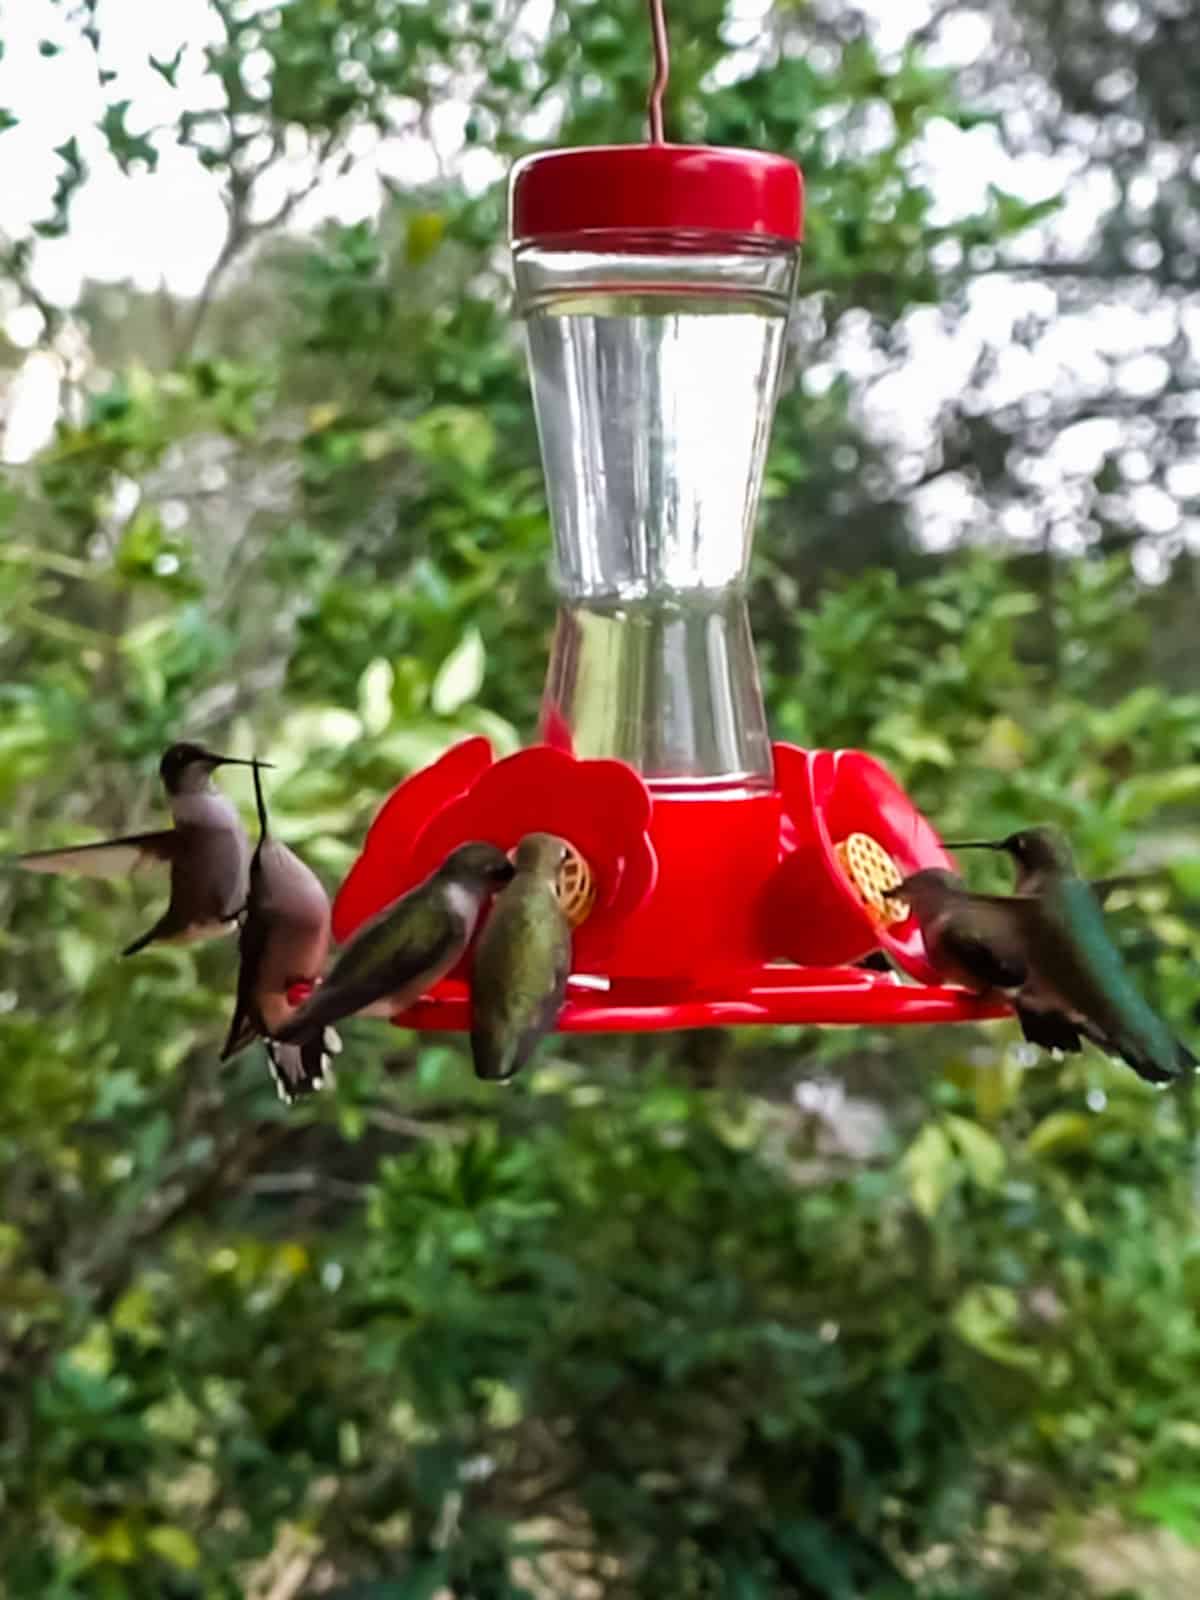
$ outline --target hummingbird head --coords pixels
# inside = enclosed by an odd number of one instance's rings
[[[218,754],[200,745],[185,741],[172,744],[163,754],[159,768],[160,776],[167,793],[171,795],[201,791],[208,786],[212,772],[221,765],[232,764],[253,765],[250,761]]]
[[[505,853],[492,843],[473,841],[458,847],[447,857],[440,870],[449,877],[470,887],[490,892],[505,886],[514,876],[515,868]]]
[[[1017,866],[1019,878],[1055,874],[1073,874],[1075,870],[1074,856],[1068,840],[1058,828],[1047,824],[1023,828],[997,841],[946,841],[946,848],[951,850],[974,849],[987,849],[1006,852]]]
[[[546,833],[533,833],[523,837],[517,847],[514,855],[515,869],[554,882],[571,853],[571,848],[559,837]]]
[[[1059,829],[1050,825],[1041,825],[1019,830],[999,842],[999,847],[1008,853],[1017,865],[1026,872],[1072,874],[1075,870],[1074,856],[1069,841]]]
[[[944,869],[928,868],[914,873],[895,886],[882,891],[886,897],[908,902],[919,921],[925,915],[935,915],[948,900],[967,891],[961,876]]]

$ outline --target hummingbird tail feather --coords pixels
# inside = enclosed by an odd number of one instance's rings
[[[144,949],[158,937],[160,924],[155,924],[154,926],[126,947],[121,952],[122,958],[133,956]]]
[[[298,1044],[281,1044],[271,1038],[264,1041],[269,1066],[280,1099],[287,1105],[333,1083],[332,1056],[340,1046],[340,1040],[333,1046],[325,1032],[319,1030]]]
[[[225,1062],[241,1052],[259,1036],[259,1029],[251,1018],[239,1012],[232,1020],[230,1029],[219,1057],[219,1062]]]
[[[1166,1053],[1126,1040],[1105,1042],[1103,1046],[1110,1054],[1117,1055],[1144,1080],[1156,1084],[1165,1084],[1185,1076],[1197,1066],[1196,1057],[1180,1041],[1170,1040],[1171,1050]]]
[[[499,1045],[487,1031],[473,1030],[471,1036],[472,1053],[476,1077],[482,1080],[503,1081],[512,1077],[520,1064],[516,1059],[516,1048]]]

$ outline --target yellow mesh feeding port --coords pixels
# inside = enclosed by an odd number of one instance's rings
[[[904,922],[911,912],[907,902],[887,897],[882,891],[897,886],[904,879],[888,852],[871,836],[861,833],[854,833],[833,846],[843,871],[874,918],[885,925]]]
[[[585,859],[572,847],[568,844],[569,855],[560,870],[556,883],[556,890],[561,907],[571,927],[576,929],[592,911],[596,897],[596,886],[590,867]]]

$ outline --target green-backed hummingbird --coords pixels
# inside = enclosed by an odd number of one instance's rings
[[[162,756],[159,771],[175,825],[168,829],[56,850],[29,853],[16,858],[16,864],[27,870],[46,873],[71,873],[93,877],[112,877],[154,866],[169,867],[170,897],[167,910],[153,926],[121,952],[127,957],[156,942],[180,942],[204,939],[232,931],[247,901],[250,843],[235,807],[212,782],[213,771],[223,765],[252,765],[249,761],[217,754],[193,742],[173,743]]]
[[[277,1044],[273,1035],[297,1010],[288,1002],[288,989],[299,982],[315,983],[324,969],[331,941],[331,910],[328,897],[317,875],[286,845],[271,836],[258,761],[253,763],[259,838],[250,863],[246,912],[239,935],[239,969],[235,1010],[220,1060],[225,1061],[261,1037],[280,1098],[287,1104],[322,1087],[331,1075],[331,1058],[341,1047],[333,1029],[318,1028],[300,1044]]]
[[[514,869],[505,853],[490,843],[475,841],[457,847],[429,877],[398,899],[358,930],[336,959],[325,981],[275,1034],[277,1043],[303,1044],[324,1027],[368,1009],[390,1015],[412,1003],[453,967],[467,949],[488,896],[511,880]]]
[[[525,835],[515,851],[515,876],[498,897],[477,944],[471,972],[472,1046],[476,1075],[483,1079],[510,1080],[527,1062],[543,1037],[553,1029],[564,1000],[571,960],[571,930],[557,895],[557,878],[571,851],[564,841],[547,833]]]
[[[978,992],[996,989],[1012,998],[1027,1039],[1045,1048],[1077,1052],[1084,1037],[1112,1056],[1118,1056],[1149,1082],[1166,1082],[1195,1067],[1197,1059],[1174,1036],[1137,989],[1107,931],[1100,904],[1088,883],[1076,874],[1067,843],[1058,835],[1031,864],[1041,873],[1037,893],[1002,896],[973,894],[955,874],[937,870],[919,871],[890,893],[910,902],[933,961],[944,973]]]

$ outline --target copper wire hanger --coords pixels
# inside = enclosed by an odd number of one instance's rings
[[[653,45],[654,73],[648,99],[649,137],[652,144],[659,145],[664,144],[663,113],[663,99],[668,84],[670,67],[668,38],[665,11],[665,0],[649,0],[650,21]]]

